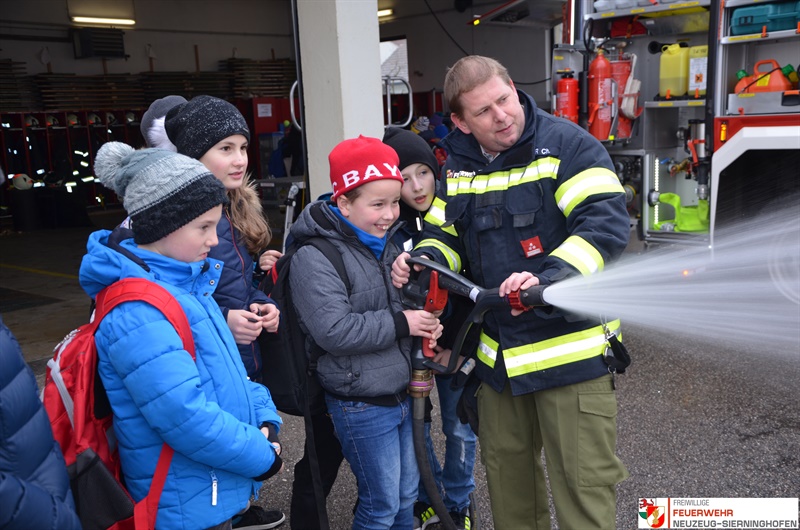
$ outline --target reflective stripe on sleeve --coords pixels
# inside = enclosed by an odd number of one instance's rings
[[[616,174],[608,169],[600,167],[594,167],[577,174],[562,184],[557,190],[555,196],[559,207],[567,218],[574,208],[580,204],[588,197],[599,194],[610,193],[625,193]]]
[[[438,227],[445,232],[455,237],[458,237],[458,233],[453,226],[444,226],[446,220],[445,213],[446,203],[442,200],[438,198],[435,198],[424,219],[427,222]]]
[[[587,276],[604,269],[604,260],[601,254],[590,244],[586,240],[579,236],[570,236],[557,248],[550,255],[561,259],[576,268],[582,275]]]
[[[448,267],[455,272],[460,272],[462,264],[460,256],[453,250],[441,241],[434,239],[424,239],[418,243],[415,249],[422,249],[425,247],[434,248],[440,251],[448,262]]]

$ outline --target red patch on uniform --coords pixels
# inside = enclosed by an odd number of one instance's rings
[[[542,253],[543,249],[540,240],[538,236],[534,237],[520,242],[524,252],[526,259]]]

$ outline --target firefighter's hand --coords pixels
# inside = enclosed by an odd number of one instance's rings
[[[498,294],[503,298],[512,292],[526,289],[540,284],[539,278],[528,272],[522,272],[520,273],[514,273],[501,283]],[[523,313],[523,311],[512,308],[511,313],[513,316],[517,316]]]
[[[259,258],[258,266],[262,270],[266,272],[270,271],[273,267],[277,261],[282,255],[282,253],[276,250],[266,250]]]
[[[262,317],[258,313],[245,310],[228,310],[227,322],[237,344],[247,345],[256,340],[262,330]]]
[[[261,325],[264,330],[270,333],[275,333],[278,329],[280,318],[279,320],[280,311],[275,304],[251,304],[251,310],[261,315]]]
[[[411,255],[407,252],[403,252],[397,257],[392,266],[391,276],[393,285],[397,288],[401,288],[408,282],[411,270],[410,265],[405,262]],[[424,267],[418,265],[414,265],[415,271],[421,271]],[[425,259],[430,259],[426,256],[419,256]]]
[[[433,349],[436,353],[432,360],[434,362],[446,367],[449,365],[450,358],[452,351],[451,349],[446,349],[438,346]],[[461,366],[464,360],[463,356],[459,355],[458,361],[454,369],[451,373],[455,373]]]

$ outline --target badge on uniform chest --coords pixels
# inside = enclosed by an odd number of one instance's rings
[[[534,237],[524,240],[520,242],[521,245],[526,258],[530,258],[537,255],[542,253],[543,249],[538,235]]]

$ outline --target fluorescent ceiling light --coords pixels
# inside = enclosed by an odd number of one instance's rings
[[[382,10],[378,10],[378,17],[384,17],[391,16],[393,13],[393,9],[384,9]]]
[[[72,21],[78,23],[98,24],[119,25],[135,25],[135,20],[131,19],[109,18],[88,17],[78,16],[72,17]]]

